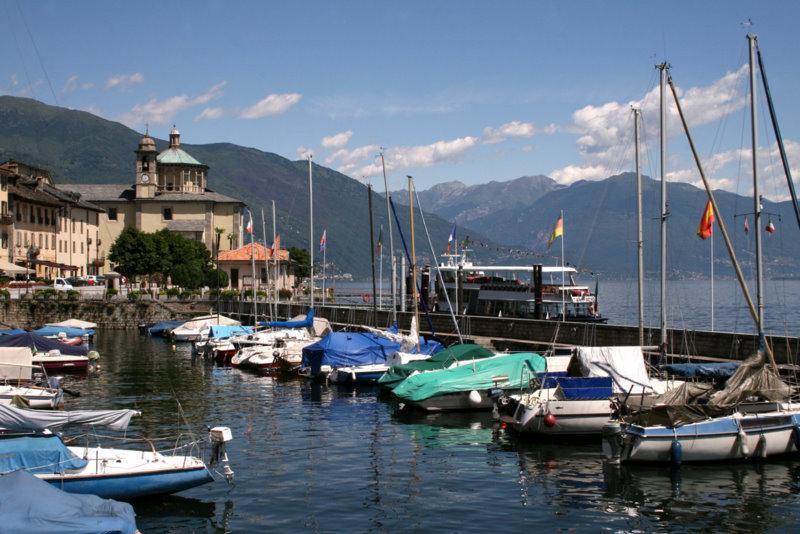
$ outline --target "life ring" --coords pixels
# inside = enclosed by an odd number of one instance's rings
[[[363,292],[362,297],[363,302],[368,303],[371,299],[371,295],[368,293],[364,293]]]

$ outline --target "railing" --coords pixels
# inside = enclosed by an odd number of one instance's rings
[[[13,216],[9,213],[2,213],[4,214],[0,214],[0,225],[6,226],[8,225],[12,225],[14,221]]]

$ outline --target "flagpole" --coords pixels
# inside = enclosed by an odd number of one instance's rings
[[[711,309],[711,331],[714,331],[714,239],[713,228],[710,237],[711,259],[711,265],[710,269],[711,277],[711,301],[710,305]]]
[[[563,210],[561,210],[561,223],[562,227],[561,238],[562,274],[562,286],[561,290],[562,300],[562,321],[566,321],[565,294],[565,268],[566,270],[565,261],[565,256],[564,249],[565,251],[564,240],[564,221]]]

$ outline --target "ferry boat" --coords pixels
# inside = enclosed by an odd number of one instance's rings
[[[534,265],[522,266],[478,266],[468,259],[469,249],[462,249],[459,254],[445,255],[446,260],[439,265],[444,283],[444,287],[435,276],[433,310],[443,312],[450,312],[445,290],[455,314],[559,320],[581,322],[604,323],[609,319],[600,315],[596,294],[587,286],[576,284],[577,271],[574,267]],[[425,277],[423,273],[423,294],[425,294]]]

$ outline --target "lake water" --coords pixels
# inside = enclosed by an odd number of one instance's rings
[[[599,441],[573,445],[521,441],[496,427],[488,415],[448,414],[431,417],[402,415],[373,388],[353,390],[295,379],[280,380],[212,366],[192,357],[189,345],[179,345],[174,353],[166,342],[129,332],[98,332],[101,369],[85,378],[69,378],[65,387],[81,391],[81,397],[68,400],[68,408],[134,408],[144,411],[128,431],[152,437],[174,435],[185,430],[175,401],[179,399],[189,428],[201,433],[206,425],[230,425],[235,438],[228,450],[236,477],[234,487],[220,481],[175,496],[134,503],[142,532],[230,531],[329,532],[529,531],[567,529],[580,531],[617,530],[790,530],[800,521],[800,458],[753,464],[695,466],[674,471],[667,467],[603,468]]]

